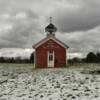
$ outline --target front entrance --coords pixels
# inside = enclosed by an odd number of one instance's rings
[[[47,63],[49,68],[54,67],[54,51],[48,51],[48,61],[47,59],[48,62]]]

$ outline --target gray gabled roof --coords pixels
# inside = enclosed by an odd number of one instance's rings
[[[38,47],[46,42],[51,39],[58,43],[60,45],[64,47],[65,48],[69,48],[69,46],[68,46],[64,43],[59,40],[55,37],[53,36],[49,36],[51,37],[47,37],[40,41],[34,45],[33,44],[33,48],[37,48]]]

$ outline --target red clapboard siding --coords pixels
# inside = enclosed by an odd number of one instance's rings
[[[48,50],[53,50],[55,55],[53,56],[55,57],[54,60],[54,67],[64,67],[66,64],[67,59],[66,54],[66,48],[65,48],[53,40],[51,39],[49,40],[38,47],[36,49],[36,67],[39,68],[46,68],[47,66],[47,54]]]

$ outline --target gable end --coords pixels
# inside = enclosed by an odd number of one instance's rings
[[[45,38],[33,46],[33,48],[36,48],[40,46],[46,42],[51,39],[52,40],[59,44],[60,45],[65,48],[70,48],[68,46],[59,40],[55,38],[49,37],[50,38]]]

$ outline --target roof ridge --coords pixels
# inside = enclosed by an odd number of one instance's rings
[[[44,43],[50,39],[53,39],[55,42],[55,39],[57,43],[60,43],[58,44],[65,46],[63,47],[69,48],[69,46],[68,46],[64,43],[55,37],[51,36],[49,37],[47,37],[43,39],[34,45],[33,48],[36,48]],[[57,41],[58,41],[59,42],[57,42]]]

